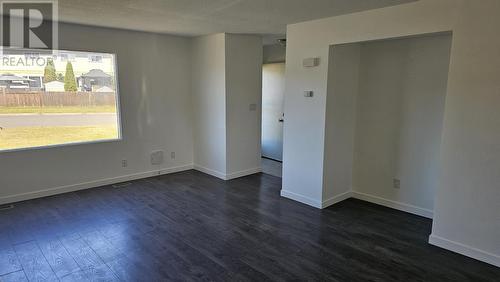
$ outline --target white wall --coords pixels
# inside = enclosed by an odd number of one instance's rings
[[[192,90],[194,117],[194,161],[196,168],[217,176],[223,178],[226,173],[226,165],[227,161],[226,154],[226,66],[225,46],[226,34],[216,34],[212,35],[193,38],[191,54],[192,52]]]
[[[124,181],[193,168],[194,161],[200,170],[206,167],[211,168],[208,172],[222,178],[236,177],[260,171],[260,137],[260,118],[262,43],[259,36],[234,36],[235,40],[227,44],[233,49],[228,56],[232,61],[227,68],[233,72],[231,79],[235,82],[226,84],[226,34],[220,34],[198,38],[189,38],[67,24],[59,24],[60,49],[117,53],[118,77],[123,141],[88,144],[33,150],[0,153],[0,203],[5,203]],[[165,150],[165,164],[158,166],[150,165],[150,153],[156,150]],[[231,117],[231,131],[226,130],[226,110]],[[249,112],[249,103],[258,105],[256,111]],[[232,147],[226,146],[226,135],[231,137]],[[128,159],[128,167],[121,168],[122,159]],[[226,108],[226,93],[232,108]],[[176,152],[175,160],[170,158],[170,152]],[[227,153],[231,156],[229,171]]]
[[[432,216],[439,169],[439,157],[451,42],[451,35],[438,35],[412,38],[374,42],[361,44],[361,53],[359,87],[357,109],[354,163],[353,190],[369,196],[373,196],[402,204],[411,205],[421,209],[424,215]],[[393,188],[393,178],[400,179],[401,183],[400,189]]]
[[[227,154],[227,174],[229,178],[260,172],[261,168],[261,122],[262,113],[261,109],[262,93],[262,38],[258,36],[246,35],[226,34],[226,126],[227,130],[226,134]],[[251,104],[255,105],[255,109],[250,109]]]
[[[284,126],[284,154],[282,195],[318,207],[323,206],[323,168],[325,140],[326,97],[328,81],[328,59],[331,45],[439,32],[452,30],[454,25],[457,11],[457,2],[453,0],[436,1],[422,0],[417,2],[385,8],[290,25],[287,28],[286,88],[285,109],[287,120]],[[320,57],[320,66],[313,68],[302,68],[302,59],[310,57]],[[303,96],[303,90],[314,90],[314,99],[309,99]]]
[[[285,46],[278,44],[274,44],[272,45],[267,45],[263,46],[263,62],[264,64],[277,63],[285,62],[286,56],[286,46]]]
[[[60,49],[116,53],[123,133],[123,141],[79,145],[4,153],[0,153],[0,203],[11,202],[28,198],[95,186],[107,183],[148,176],[162,172],[191,168],[193,160],[192,144],[192,111],[190,95],[190,39],[178,37],[66,24],[61,24],[59,28]],[[160,166],[150,165],[150,153],[154,150],[164,150],[166,154],[165,163]],[[128,168],[121,168],[121,159],[128,159]],[[169,159],[171,150],[176,152],[176,159]]]
[[[260,36],[228,34],[216,34],[194,38],[192,50],[194,125],[194,163],[196,169],[223,179],[229,179],[255,173],[260,171],[261,94],[261,88],[262,40]],[[250,104],[256,104],[256,111],[250,111]]]
[[[352,187],[352,178],[354,147],[354,142],[356,119],[356,102],[358,94],[359,86],[360,48],[359,44],[344,44],[331,47],[329,55],[328,84],[326,103],[325,132],[325,148],[324,165],[322,206],[329,205],[349,197],[348,193]]]
[[[434,205],[434,221],[431,243],[500,266],[500,222],[498,213],[500,200],[498,169],[500,165],[500,156],[498,122],[500,118],[499,104],[500,72],[500,39],[495,31],[500,24],[500,2],[495,0],[474,1],[468,0],[421,0],[412,3],[302,23],[289,25],[287,33],[287,68],[285,110],[287,117],[284,132],[284,166],[282,195],[316,206],[322,206],[323,186],[323,156],[325,136],[326,99],[328,80],[329,45],[449,31],[453,31],[453,38],[443,127],[439,184]],[[301,64],[303,58],[318,56],[321,60],[320,66],[310,69],[304,69]],[[308,89],[315,90],[315,99],[304,99],[302,92]]]
[[[464,1],[461,6],[461,14],[454,28],[445,112],[441,152],[441,175],[435,203],[435,214],[431,239],[432,243],[461,252],[487,262],[500,266],[500,109],[500,38],[497,33],[500,22],[500,1],[488,0],[484,1]]]

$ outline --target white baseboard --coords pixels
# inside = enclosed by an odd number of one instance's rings
[[[433,211],[428,209],[423,208],[412,205],[387,199],[376,196],[363,193],[354,191],[352,193],[352,197],[358,199],[373,203],[391,208],[421,216],[432,219],[433,217]]]
[[[282,189],[280,194],[283,197],[309,205],[316,208],[322,208],[322,204],[321,202],[309,197],[308,197],[298,194],[288,191]]]
[[[322,204],[321,208],[325,208],[332,205],[345,200],[352,197],[352,191],[348,191],[330,198],[322,202]]]
[[[194,169],[199,171],[213,176],[219,178],[223,180],[226,180],[226,174],[218,171],[214,170],[198,165],[195,164],[194,167]]]
[[[429,237],[429,243],[438,247],[452,251],[475,259],[484,262],[491,264],[495,266],[500,267],[500,256],[478,249],[458,242],[453,241],[431,234]]]
[[[219,178],[223,180],[229,180],[261,172],[262,171],[261,167],[254,168],[250,169],[227,174],[214,170],[198,165],[194,165],[194,169],[199,171],[213,176]]]
[[[228,180],[246,176],[262,172],[262,168],[261,167],[258,167],[250,169],[231,173],[226,175],[226,180]]]
[[[178,172],[193,169],[193,165],[187,165],[144,172],[103,179],[87,182],[56,187],[47,189],[24,193],[8,196],[0,197],[0,204],[6,204],[54,195],[64,193],[87,189],[129,181],[150,177]]]
[[[318,208],[322,209],[334,204],[340,202],[349,198],[354,198],[380,205],[417,215],[432,219],[433,217],[433,211],[431,210],[404,203],[391,200],[372,195],[354,191],[348,191],[333,197],[321,202],[315,199],[311,198],[289,191],[281,190],[281,196]]]

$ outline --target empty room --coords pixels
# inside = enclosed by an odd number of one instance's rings
[[[32,281],[500,281],[500,123],[500,0],[163,0],[86,0],[1,0],[0,69],[0,282]]]

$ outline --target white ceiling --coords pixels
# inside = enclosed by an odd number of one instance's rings
[[[409,2],[415,0],[59,0],[59,21],[99,26],[154,32],[194,36],[221,32],[236,33],[265,34],[284,34],[286,30],[286,24],[377,8]]]

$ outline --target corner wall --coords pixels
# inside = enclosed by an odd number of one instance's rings
[[[354,157],[353,191],[365,199],[375,201],[380,200],[404,207],[412,207],[414,210],[404,210],[432,218],[439,168],[439,158],[450,52],[451,42],[451,34],[428,35],[430,36],[361,43],[361,58]],[[393,179],[400,180],[400,188],[393,187]]]
[[[192,47],[191,51],[192,55],[191,67],[192,71],[192,100],[194,115],[194,160],[195,168],[199,170],[221,178],[225,178],[227,165],[226,146],[226,58],[225,34],[217,34],[194,38],[192,41]]]
[[[349,43],[450,31],[453,27],[456,19],[457,10],[457,1],[453,0],[434,1],[430,0],[421,0],[417,2],[334,17],[290,25],[287,28],[286,81],[285,112],[288,120],[284,125],[283,185],[282,190],[282,195],[316,207],[323,206],[325,132],[326,126],[326,100],[328,81],[328,65],[330,46]],[[320,57],[320,65],[313,68],[302,68],[302,59],[311,57]],[[310,99],[303,96],[303,90],[314,90],[314,98]]]
[[[194,167],[198,170],[226,180],[260,172],[261,140],[262,45],[262,37],[250,35],[222,34],[216,34],[194,38],[192,50],[193,56],[192,64],[193,74],[192,82],[193,86],[194,124]]]
[[[330,45],[451,31],[453,35],[440,157],[440,173],[435,204],[433,228],[430,243],[495,265],[500,266],[500,221],[498,217],[500,198],[500,181],[499,177],[500,157],[498,122],[500,118],[498,90],[500,86],[500,39],[497,35],[497,28],[500,24],[500,2],[495,0],[474,1],[464,0],[421,0],[407,4],[296,24],[288,26],[285,110],[288,121],[285,125],[284,138],[283,195],[314,206],[320,206],[323,196],[325,117],[328,70],[327,64]],[[320,57],[321,65],[312,69],[303,69],[301,63],[303,58]],[[315,90],[315,98],[308,100],[303,99],[303,90]]]
[[[261,147],[262,103],[262,38],[258,36],[230,34],[226,34],[226,41],[225,45],[226,55],[226,136],[227,172],[228,178],[232,178],[259,172],[261,171]]]
[[[356,108],[359,85],[360,62],[361,48],[360,44],[344,44],[330,47],[329,53],[328,70],[328,82],[326,102],[325,133],[325,154],[323,163],[324,167],[322,208],[350,197],[350,192],[352,188],[353,168],[354,144],[356,121]]]
[[[123,141],[86,144],[0,153],[0,203],[7,203],[135,179],[181,170],[191,169],[193,161],[192,112],[190,86],[191,66],[190,39],[181,37],[60,23],[59,28],[59,49],[66,50],[105,52],[116,53]],[[150,165],[150,153],[155,150],[164,150],[166,156],[164,164],[159,166]],[[122,169],[121,162],[124,158],[128,160],[128,167]],[[175,160],[170,158],[170,152],[176,152]]]

